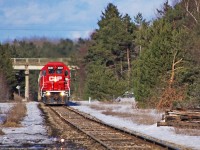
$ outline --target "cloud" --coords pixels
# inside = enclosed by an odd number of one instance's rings
[[[5,18],[6,18],[5,23],[5,24],[14,25],[27,25],[32,24],[45,24],[50,23],[56,20],[59,15],[60,14],[55,11],[51,11],[50,7],[48,6],[44,7],[37,3],[30,2],[30,3],[25,4],[20,6],[3,8],[3,12],[4,16],[1,16]]]
[[[16,25],[40,24],[48,24],[53,23],[51,24],[78,23],[85,23],[97,20],[100,18],[101,13],[105,8],[109,2],[114,3],[118,8],[120,12],[124,14],[128,13],[131,17],[135,15],[139,12],[142,12],[146,17],[153,16],[153,11],[161,5],[165,0],[159,0],[160,2],[156,0],[116,0],[118,1],[112,0],[60,0],[56,3],[51,0],[47,4],[47,1],[34,0],[26,1],[19,0],[17,6],[14,5],[10,7],[5,7],[0,10],[4,13],[0,15],[0,20],[5,19],[4,22],[5,24]],[[22,1],[24,3],[19,3]],[[12,2],[8,0],[8,2]]]
[[[66,37],[70,36],[74,38],[80,37],[86,37],[97,27],[97,23],[102,13],[105,9],[108,3],[112,3],[118,7],[120,13],[125,14],[127,13],[132,18],[139,12],[143,13],[144,17],[149,19],[155,16],[155,9],[160,7],[160,4],[164,2],[165,0],[115,0],[27,0],[0,0],[0,18],[1,22],[0,27],[0,40],[6,36],[7,34],[9,38],[23,36],[32,36],[35,34],[36,36],[41,35]],[[15,34],[12,33],[16,30]]]
[[[155,17],[156,9],[161,7],[161,3],[162,4],[167,0],[159,0],[159,3],[158,0],[126,0],[126,2],[122,1],[117,1],[116,4],[118,7],[119,11],[123,13],[123,14],[127,13],[132,18],[138,14],[139,12],[142,13],[143,17],[147,19],[148,20],[153,19],[151,18]]]
[[[0,26],[7,26],[5,27],[11,26],[9,27],[14,26],[18,28],[30,27],[31,28],[38,28],[38,26],[48,26],[48,28],[68,28],[79,29],[83,30],[82,27],[86,28],[93,27],[97,22],[97,18],[100,16],[101,12],[103,6],[107,4],[106,0],[102,1],[100,0],[96,1],[92,1],[82,0],[76,1],[66,0],[68,1],[61,0],[59,1],[55,4],[51,4],[51,0],[49,3],[45,3],[38,0],[39,1],[30,1],[22,3],[20,4],[22,5],[17,4],[16,6],[3,7],[1,10],[2,14],[0,14],[0,20],[4,20]]]
[[[83,38],[88,38],[88,36],[92,34],[93,31],[89,30],[87,31],[72,31],[70,37],[70,38],[74,39]]]

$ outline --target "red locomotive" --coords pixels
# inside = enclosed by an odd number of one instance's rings
[[[70,95],[70,70],[64,63],[60,62],[48,62],[41,70],[39,76],[38,83],[39,87],[38,94],[38,100],[41,101],[41,100],[46,104],[65,104],[69,101]]]

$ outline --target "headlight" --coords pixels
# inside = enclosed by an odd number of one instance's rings
[[[49,96],[52,94],[49,92],[47,92],[46,95]]]
[[[63,92],[61,92],[60,95],[63,96],[66,94]]]

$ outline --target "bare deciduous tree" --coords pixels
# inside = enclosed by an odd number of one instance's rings
[[[186,12],[192,17],[197,24],[198,24],[198,18],[196,18],[200,15],[199,14],[200,0],[184,0],[184,4]]]
[[[161,98],[158,104],[157,103],[157,108],[159,109],[168,108],[172,108],[173,104],[173,102],[182,101],[184,98],[184,87],[182,87],[179,89],[174,88],[173,86],[175,79],[175,74],[176,70],[178,70],[184,67],[176,67],[177,65],[181,63],[183,59],[182,58],[176,61],[177,53],[177,51],[176,51],[173,56],[172,66],[171,69],[172,67],[170,78],[168,82],[168,87],[166,87],[165,91],[164,89],[162,96],[161,94]]]

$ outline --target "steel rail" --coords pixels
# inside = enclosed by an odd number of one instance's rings
[[[104,147],[109,150],[114,150],[112,148],[105,144],[103,142],[96,138],[92,135],[86,132],[71,122],[66,119],[54,109],[52,109],[54,108],[49,106],[50,109],[64,122],[71,125],[73,127],[77,129],[88,136],[92,139],[97,142]]]
[[[184,147],[176,144],[167,142],[162,140],[156,139],[158,138],[151,137],[147,135],[134,131],[131,131],[127,129],[123,129],[109,124],[107,124],[104,122],[92,116],[85,113],[81,112],[76,109],[69,107],[64,107],[86,118],[96,122],[105,125],[103,126],[107,126],[111,128],[127,134],[128,134],[137,138],[139,138],[145,141],[147,141],[156,145],[158,145],[169,150],[179,150],[188,149]]]

